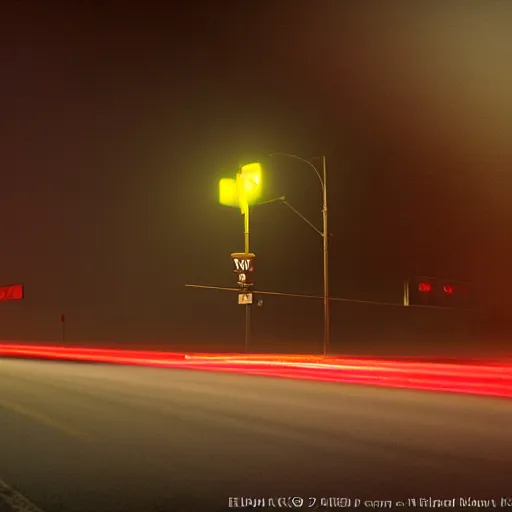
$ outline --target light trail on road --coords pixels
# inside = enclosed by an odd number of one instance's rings
[[[21,344],[0,344],[0,355],[15,357],[26,357],[61,360],[169,368],[175,368],[234,373],[242,373],[260,376],[377,386],[501,397],[512,398],[512,365],[507,362],[501,365],[494,361],[490,363],[437,363],[407,360],[387,360],[371,358],[305,356],[301,355],[278,355],[204,354],[189,354],[173,352],[66,347],[56,345],[40,346]]]

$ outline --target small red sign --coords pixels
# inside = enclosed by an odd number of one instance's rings
[[[23,299],[24,291],[22,284],[15,284],[17,285],[3,286],[0,287],[0,301],[19,300]]]

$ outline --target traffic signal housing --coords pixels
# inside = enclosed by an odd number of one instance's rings
[[[224,178],[219,181],[219,203],[226,206],[233,207],[240,207],[242,213],[244,213],[249,205],[255,204],[260,198],[262,194],[262,168],[261,164],[257,162],[253,162],[242,166],[241,167],[234,178]]]
[[[435,307],[446,308],[470,308],[472,304],[471,297],[471,291],[469,283],[465,282],[446,279],[413,277],[407,280],[404,284],[404,306],[411,306]]]

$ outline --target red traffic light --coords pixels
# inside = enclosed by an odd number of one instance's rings
[[[418,290],[421,292],[429,292],[432,290],[432,286],[430,283],[426,282],[420,282],[418,285]]]
[[[423,276],[425,277],[410,277],[404,284],[404,305],[409,306],[415,306],[457,309],[460,308],[468,309],[472,307],[474,301],[473,292],[471,289],[471,283],[462,281]]]

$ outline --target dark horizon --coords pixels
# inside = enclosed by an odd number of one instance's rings
[[[313,9],[306,1],[241,5],[237,2],[165,6],[155,2],[138,8],[115,2],[41,5],[30,1],[4,3],[4,42],[0,50],[4,79],[0,87],[4,248],[0,285],[25,283],[25,299],[0,304],[1,340],[60,340],[60,314],[65,314],[69,342],[105,342],[242,347],[243,313],[232,293],[186,289],[185,283],[235,287],[229,253],[244,249],[241,213],[217,204],[217,180],[233,176],[239,164],[258,158],[264,164],[265,198],[286,195],[292,205],[320,227],[321,193],[312,170],[296,161],[267,157],[272,151],[327,158],[331,241],[331,294],[335,297],[401,303],[403,280],[414,274],[472,281],[479,306],[476,312],[431,311],[355,304],[333,304],[332,331],[334,350],[392,350],[396,352],[451,347],[456,351],[475,343],[485,347],[506,346],[512,332],[509,263],[512,259],[512,241],[507,232],[512,220],[512,72],[510,66],[512,7],[508,2],[367,2],[320,0]],[[259,289],[322,295],[321,238],[282,204],[270,204],[253,209],[251,246],[257,256],[256,281]],[[254,346],[318,346],[322,338],[321,300],[266,298],[264,307],[254,310]]]

